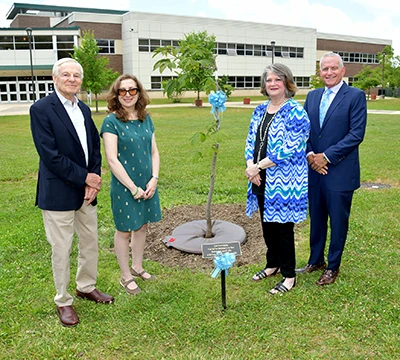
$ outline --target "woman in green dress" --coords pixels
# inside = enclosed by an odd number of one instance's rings
[[[100,133],[104,141],[106,159],[112,173],[110,189],[112,213],[116,229],[114,240],[114,248],[121,272],[120,284],[124,287],[127,293],[135,295],[141,291],[135,281],[138,277],[144,280],[155,280],[155,277],[143,269],[142,265],[147,226],[148,222],[156,222],[161,220],[161,211],[157,186],[160,162],[154,131],[154,126],[151,118],[145,109],[149,102],[149,98],[140,81],[134,76],[125,74],[119,77],[112,85],[107,99],[108,105],[108,114],[104,120]],[[129,266],[129,241],[131,245],[132,267]]]

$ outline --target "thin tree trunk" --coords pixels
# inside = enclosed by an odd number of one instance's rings
[[[95,94],[96,104],[96,114],[98,111],[98,96],[99,95]]]
[[[210,178],[210,185],[207,202],[206,207],[206,224],[207,226],[206,231],[205,238],[212,238],[213,236],[212,232],[211,211],[211,206],[213,193],[214,189],[215,179],[215,175],[216,163],[219,145],[220,144],[216,143],[212,161],[211,171]]]
[[[210,178],[210,187],[206,207],[206,231],[205,238],[212,238],[213,236],[212,232],[211,211],[211,205],[214,188],[215,180],[215,174],[217,155],[218,155],[219,143],[214,144],[214,152],[212,162]],[[220,128],[219,108],[215,108],[214,115],[216,123],[216,131],[218,132]],[[216,92],[218,92],[219,88],[217,72],[216,59],[215,57],[213,58],[214,64],[215,73],[216,87]]]

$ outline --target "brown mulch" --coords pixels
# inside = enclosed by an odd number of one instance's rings
[[[166,236],[170,236],[176,227],[185,223],[195,220],[205,220],[205,206],[196,206],[186,205],[163,210],[163,218],[160,222],[149,224],[145,249],[145,258],[150,259],[163,265],[193,269],[209,269],[213,267],[213,262],[209,259],[203,259],[201,255],[191,254],[180,251],[173,248],[167,248],[162,241]],[[252,218],[248,218],[245,214],[245,205],[219,205],[212,205],[211,215],[213,220],[221,220],[233,223],[243,228],[246,234],[246,240],[241,246],[242,255],[237,257],[235,266],[240,266],[262,262],[264,261],[266,248],[263,240],[259,214],[255,213]]]

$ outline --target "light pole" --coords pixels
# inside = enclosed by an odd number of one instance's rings
[[[274,64],[274,60],[275,46],[276,42],[275,41],[271,41],[272,51],[272,64]]]
[[[32,86],[32,94],[33,102],[37,101],[36,100],[36,95],[34,77],[33,67],[32,52],[32,28],[29,27],[25,29],[28,36],[29,43],[30,59],[31,74]]]
[[[385,89],[384,91],[385,85],[384,71],[385,67],[385,59],[386,53],[383,49],[382,54],[383,58],[382,59],[382,91],[381,98],[385,98]]]

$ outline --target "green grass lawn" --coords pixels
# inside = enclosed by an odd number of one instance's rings
[[[119,268],[114,254],[108,250],[113,231],[108,190],[109,172],[104,160],[104,188],[98,197],[100,247],[98,288],[116,296],[115,304],[107,306],[76,300],[74,304],[82,322],[75,328],[63,328],[59,323],[53,302],[54,292],[50,260],[51,250],[46,240],[40,212],[34,205],[38,158],[31,139],[28,116],[1,116],[0,156],[0,359],[333,359],[397,359],[400,352],[400,289],[399,285],[400,227],[400,169],[398,162],[400,143],[400,115],[369,115],[366,137],[361,147],[362,181],[388,184],[392,187],[375,189],[363,187],[355,192],[349,234],[339,277],[334,285],[321,288],[315,285],[319,273],[299,276],[296,289],[282,296],[270,296],[267,291],[277,282],[276,277],[257,284],[250,281],[251,275],[263,266],[262,262],[246,266],[233,266],[227,278],[227,311],[221,309],[220,279],[212,279],[208,271],[166,267],[147,259],[144,266],[159,279],[154,283],[140,283],[143,292],[135,297],[127,295],[119,284]],[[211,158],[207,156],[196,163],[191,157],[194,149],[188,142],[194,132],[203,130],[213,121],[209,108],[162,108],[151,110],[161,157],[161,166],[159,186],[162,205],[165,209],[183,204],[204,204],[207,198]],[[245,202],[246,182],[244,175],[244,144],[252,108],[244,109],[228,108],[223,115],[221,127],[225,136],[221,143],[217,163],[214,203],[241,203]],[[297,243],[297,264],[304,265],[308,256],[308,242]],[[71,293],[74,289],[77,250],[75,245],[71,257]],[[399,107],[397,100],[378,100],[373,104],[386,103]],[[99,127],[105,114],[95,114],[95,121]],[[209,145],[204,145],[201,150],[206,151]]]

